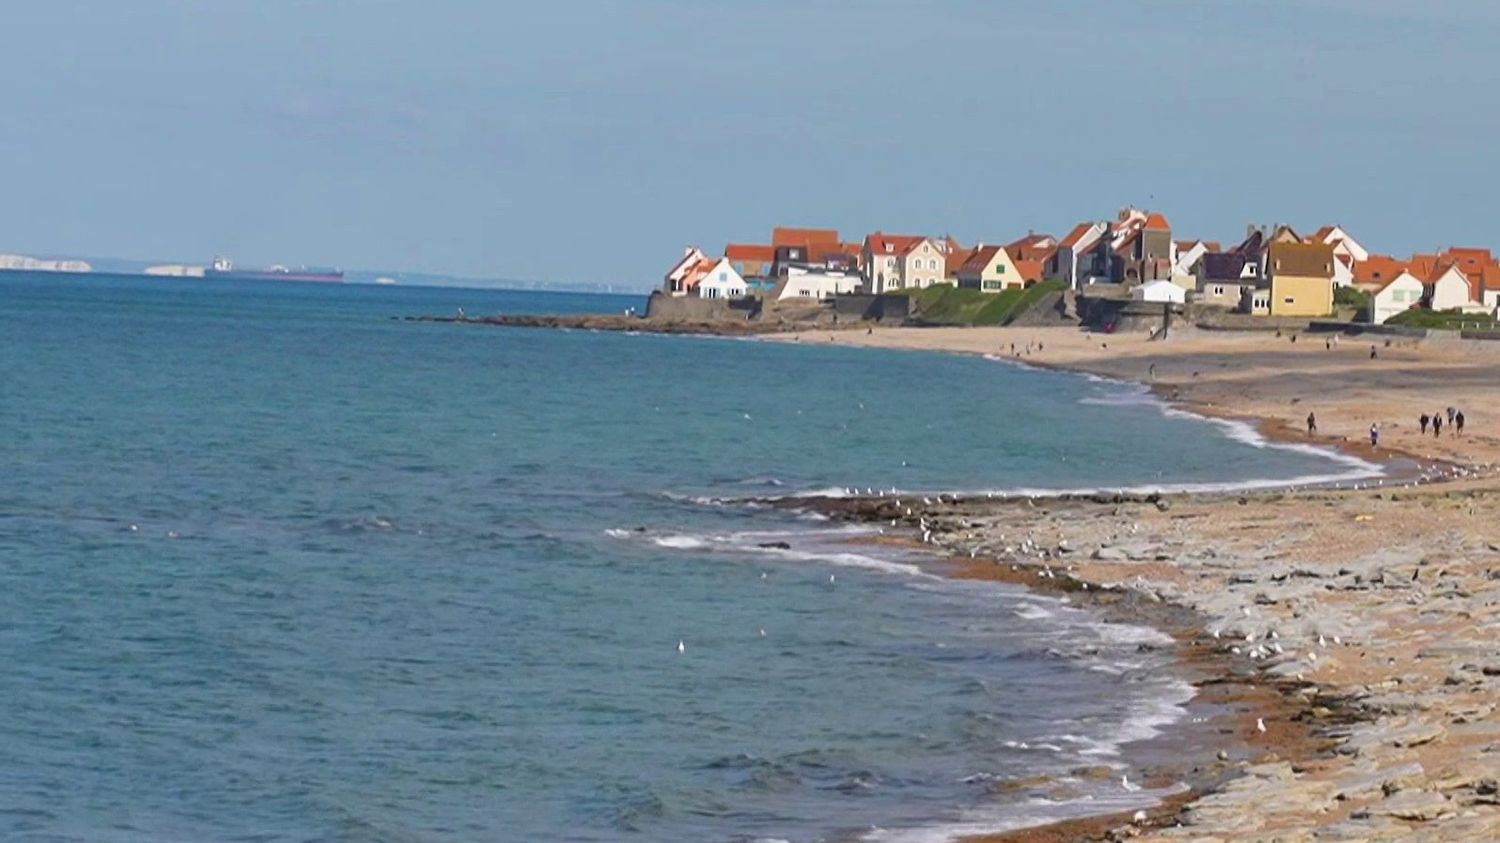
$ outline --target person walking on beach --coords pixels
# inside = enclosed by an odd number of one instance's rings
[[[1464,428],[1465,420],[1463,412],[1461,410],[1456,412],[1454,421],[1455,435],[1461,435]]]
[[[1310,412],[1307,417],[1306,421],[1308,434],[1313,436],[1317,431],[1317,426],[1315,414],[1316,413]]]
[[[1154,382],[1156,379],[1156,365],[1153,363],[1148,366],[1148,376],[1150,380]]]
[[[1454,424],[1456,411],[1452,405],[1446,408],[1447,421],[1450,426]]]
[[[1378,448],[1379,440],[1379,430],[1377,424],[1373,423],[1371,424],[1369,432],[1371,448]]]
[[[1431,419],[1425,412],[1419,416],[1419,423],[1422,436],[1427,433],[1427,429]]]
[[[1434,436],[1436,437],[1440,436],[1440,432],[1442,425],[1442,418],[1441,414],[1434,414],[1432,420],[1432,427]]]
[[[1377,351],[1376,346],[1372,345],[1370,349],[1369,355],[1370,359],[1377,359]]]

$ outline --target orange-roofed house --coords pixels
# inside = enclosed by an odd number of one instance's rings
[[[1329,245],[1334,247],[1336,255],[1342,254],[1348,256],[1354,264],[1368,260],[1371,256],[1369,252],[1345,230],[1340,225],[1328,225],[1320,228],[1315,232],[1307,237],[1305,242]]]
[[[740,299],[747,295],[746,282],[736,273],[728,258],[705,258],[692,268],[684,282],[686,286],[701,298],[710,299]]]
[[[1087,269],[1088,263],[1082,258],[1090,254],[1094,247],[1108,230],[1106,224],[1085,222],[1077,225],[1058,242],[1056,249],[1047,263],[1046,272],[1048,276],[1066,281],[1071,288],[1076,289],[1082,285],[1082,280],[1087,274],[1080,269]]]
[[[1374,292],[1408,269],[1407,263],[1386,255],[1371,255],[1366,260],[1356,263],[1353,270],[1353,281],[1354,285],[1368,292]]]
[[[1473,311],[1482,310],[1482,291],[1479,287],[1479,275],[1477,271],[1473,280],[1459,268],[1457,264],[1438,255],[1438,259],[1426,272],[1428,307],[1435,311],[1457,310],[1462,311]]]
[[[977,250],[977,248],[964,248],[955,242],[951,242],[944,258],[944,264],[945,268],[944,277],[945,282],[957,286],[959,282],[958,276],[959,270]]]
[[[1426,295],[1426,286],[1422,280],[1403,268],[1376,285],[1361,285],[1372,295],[1371,320],[1376,324],[1382,324],[1391,318],[1414,307],[1420,307]]]
[[[705,255],[698,247],[685,247],[683,255],[664,276],[663,290],[673,296],[679,297],[688,295],[691,291],[690,287],[685,283],[686,278],[697,265],[706,259]]]
[[[866,237],[862,247],[861,265],[866,292],[878,294],[913,287],[929,286],[942,280],[944,271],[943,260],[944,254],[931,239],[917,235],[898,235],[875,232]]]
[[[744,281],[750,292],[764,292],[774,288],[776,279],[773,272],[775,261],[775,250],[774,246],[755,244],[727,244],[724,251],[724,257],[729,260],[735,271]]]
[[[1002,246],[981,244],[975,248],[963,265],[959,267],[957,278],[959,287],[975,289],[985,292],[997,293],[1011,287],[1026,287],[1026,282],[1017,264]]]

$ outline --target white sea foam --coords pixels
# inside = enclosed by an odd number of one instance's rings
[[[657,545],[665,548],[686,550],[710,547],[710,542],[703,538],[685,535],[652,536],[651,541]]]

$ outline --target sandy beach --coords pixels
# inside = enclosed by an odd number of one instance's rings
[[[999,836],[985,840],[1302,841],[1483,841],[1500,839],[1500,652],[1500,483],[1491,478],[1500,452],[1500,422],[1490,412],[1500,398],[1500,345],[1454,340],[1399,340],[1234,334],[1175,329],[1164,342],[1137,335],[1090,335],[1075,329],[875,329],[817,338],[848,345],[991,355],[1149,384],[1163,397],[1193,412],[1254,422],[1267,436],[1340,448],[1366,458],[1397,458],[1447,482],[1416,484],[1409,475],[1355,489],[1319,489],[1189,496],[1016,500],[947,498],[926,504],[877,498],[828,502],[820,506],[837,517],[931,529],[931,542],[961,562],[960,575],[1014,581],[1149,615],[1152,603],[1191,611],[1195,628],[1173,630],[1187,651],[1221,668],[1199,687],[1205,698],[1218,694],[1235,715],[1219,726],[1225,746],[1178,768],[1194,791],[1139,820],[1107,817]],[[1420,433],[1417,416],[1445,412],[1450,405],[1465,412],[1463,435]],[[1380,428],[1380,448],[1368,446],[1370,424]],[[1318,432],[1306,433],[1307,413],[1317,413]],[[1226,680],[1240,690],[1223,700]]]

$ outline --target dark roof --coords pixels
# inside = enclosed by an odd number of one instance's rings
[[[1234,252],[1222,253],[1211,252],[1205,254],[1201,257],[1202,267],[1202,276],[1204,280],[1227,281],[1242,281],[1242,272],[1247,261],[1245,256]]]
[[[1325,244],[1313,244],[1278,242],[1270,246],[1269,258],[1271,274],[1279,274],[1314,277],[1333,278],[1333,247]]]

